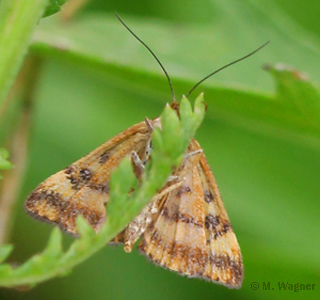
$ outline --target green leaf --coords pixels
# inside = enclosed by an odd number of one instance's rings
[[[189,126],[189,131],[191,127],[192,129],[193,124],[191,124],[187,121],[190,120],[193,114],[191,105],[190,104],[187,99],[183,95],[180,105],[180,110],[184,112],[184,117],[181,117],[181,121],[186,124],[185,125],[185,126]]]
[[[277,88],[277,95],[276,93],[277,100],[282,102],[294,111],[303,116],[306,123],[307,122],[313,124],[320,129],[320,88],[311,82],[307,75],[291,67],[281,64],[273,66],[267,65],[265,68],[272,74],[275,79]]]
[[[315,69],[320,54],[315,41],[310,41],[310,47],[306,50],[304,46],[294,39],[289,39],[282,48],[273,46],[283,43],[283,30],[291,30],[293,35],[302,29],[279,27],[283,20],[279,17],[277,26],[272,23],[270,33],[256,37],[251,28],[245,32],[246,39],[245,48],[242,33],[237,31],[242,30],[240,25],[234,28],[232,14],[233,7],[239,9],[240,19],[246,29],[247,18],[255,24],[256,17],[266,23],[271,22],[264,11],[251,1],[245,1],[249,3],[244,9],[242,2],[230,0],[212,5],[219,13],[213,24],[194,27],[185,25],[179,33],[178,43],[174,24],[134,19],[125,20],[131,28],[153,48],[170,71],[170,75],[174,78],[176,93],[185,93],[198,80],[220,66],[248,53],[270,39],[271,43],[253,56],[201,84],[208,98],[208,117],[217,115],[225,119],[231,123],[237,119],[240,126],[266,134],[276,136],[289,129],[291,140],[295,142],[301,139],[301,133],[309,135],[308,140],[316,144],[318,128],[314,128],[314,124],[309,123],[302,125],[301,116],[287,106],[274,100],[276,96],[271,94],[272,83],[261,71],[259,66],[267,62],[277,61],[285,55],[286,61],[299,62],[299,65]],[[67,27],[57,19],[45,21],[36,33],[32,50],[43,57],[49,56],[57,57],[62,61],[68,60],[100,74],[112,85],[127,89],[145,91],[147,87],[155,93],[165,89],[165,79],[158,65],[148,55],[144,47],[137,45],[137,41],[129,35],[114,16],[101,16],[87,14]],[[223,35],[215,33],[215,28],[219,28],[222,19],[226,30]],[[165,50],[161,41],[165,38],[166,44]],[[299,55],[304,50],[309,53],[304,56]],[[124,82],[123,78],[135,78]],[[241,13],[250,16],[241,18]],[[181,45],[190,45],[187,50]],[[130,56],[125,55],[130,48]],[[277,52],[272,50],[277,47]],[[256,127],[257,122],[261,125]],[[315,70],[311,74],[316,74]]]
[[[265,4],[260,6],[253,1],[244,1],[228,0],[221,2],[212,2],[207,9],[215,13],[216,17],[211,19],[207,24],[199,24],[185,23],[178,36],[176,32],[176,24],[155,19],[145,20],[137,18],[124,17],[124,21],[155,51],[169,71],[171,77],[182,80],[187,83],[181,93],[186,93],[194,83],[219,67],[250,52],[268,40],[272,40],[268,46],[249,59],[236,65],[205,82],[202,86],[216,87],[222,84],[236,88],[248,88],[254,91],[269,92],[273,84],[263,76],[259,67],[264,63],[270,63],[284,60],[288,63],[297,64],[297,67],[309,70],[312,77],[316,79],[318,72],[317,68],[319,51],[318,40],[313,37],[308,36],[308,46],[301,38],[306,32],[296,24],[287,24],[287,19],[275,3]],[[60,58],[66,57],[81,64],[100,66],[111,65],[117,70],[116,74],[114,69],[103,68],[105,72],[120,76],[123,69],[132,69],[136,72],[164,77],[159,67],[142,46],[137,46],[137,41],[129,35],[112,13],[107,15],[89,14],[84,15],[67,26],[56,18],[43,22],[36,33],[32,50],[43,55],[53,55]],[[234,12],[237,11],[238,26],[234,26]],[[279,18],[270,19],[270,15],[276,11]],[[127,48],[130,48],[130,56],[125,55]],[[159,87],[166,88],[164,79]],[[254,23],[258,26],[254,28],[247,25]],[[261,32],[260,36],[255,34],[256,30]],[[152,83],[151,88],[156,88],[156,84]],[[305,52],[306,56],[299,54]],[[137,82],[142,79],[136,78]]]
[[[84,218],[83,216],[79,215],[77,218],[76,222],[77,226],[77,230],[78,230],[80,236],[84,238],[88,238],[92,237],[95,233],[91,226],[90,226]]]
[[[204,101],[204,97],[202,92],[196,99],[195,101],[194,108],[194,112],[195,128],[199,127],[202,122],[203,121],[205,112],[207,107]]]
[[[62,6],[62,5],[66,3],[66,0],[49,0],[49,4],[47,6],[43,15],[43,18],[54,14],[60,11]]]
[[[177,151],[181,153],[180,144],[182,134],[183,134],[181,130],[178,125],[179,123],[179,119],[175,111],[173,110],[167,105],[161,117],[162,130],[164,134],[163,135],[163,142],[162,146],[163,146],[162,150],[166,153],[172,151],[172,149],[177,149]],[[184,145],[182,145],[182,148],[185,148]]]
[[[61,232],[58,227],[57,227],[52,230],[48,243],[44,252],[46,256],[58,257],[62,255],[62,237]]]
[[[181,102],[181,106],[180,110],[184,112],[181,117],[181,121],[184,125],[183,124],[183,128],[188,128],[188,132],[192,132],[193,136],[195,132],[196,127],[197,129],[201,123],[202,123],[206,107],[206,105],[203,98],[203,93],[202,93],[196,98],[194,106],[194,112],[193,112],[190,104],[186,97],[183,96]]]
[[[110,199],[109,203],[107,207],[108,219],[115,224],[121,223],[121,217],[119,213],[127,216],[125,217],[130,219],[130,202],[128,199],[128,194],[132,188],[137,186],[137,180],[133,172],[132,164],[129,158],[124,158],[121,162],[118,167],[113,173],[110,182],[110,189],[114,192]],[[121,228],[121,224],[117,226]]]

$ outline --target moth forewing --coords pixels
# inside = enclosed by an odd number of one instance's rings
[[[111,173],[126,155],[130,155],[134,151],[143,159],[146,152],[146,148],[151,138],[150,123],[156,127],[160,120],[156,119],[148,122],[145,121],[137,124],[120,133],[65,169],[53,175],[39,185],[26,200],[25,207],[28,213],[32,216],[38,219],[58,224],[60,228],[73,235],[77,235],[76,222],[77,216],[81,214],[92,226],[97,233],[105,221],[106,214],[106,210],[105,206],[109,199],[109,182]]]

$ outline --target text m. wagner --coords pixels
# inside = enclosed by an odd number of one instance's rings
[[[278,290],[282,290],[286,291],[286,290],[290,291],[297,292],[305,290],[313,290],[315,289],[315,285],[314,283],[310,284],[306,284],[298,283],[293,284],[288,282],[277,282],[278,288]],[[269,282],[263,282],[263,290],[274,290],[274,288],[271,288],[271,283]]]

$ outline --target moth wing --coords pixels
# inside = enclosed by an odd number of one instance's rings
[[[126,155],[130,155],[132,151],[136,151],[139,155],[143,155],[148,141],[151,137],[151,133],[145,121],[141,122],[120,133],[65,169],[51,176],[37,187],[26,200],[25,207],[28,213],[35,218],[57,224],[68,233],[76,235],[77,231],[75,222],[78,215],[81,214],[92,226],[96,232],[100,229],[105,220],[106,212],[105,205],[109,199],[109,183],[111,173]],[[153,123],[159,122],[156,118]]]
[[[154,218],[144,233],[139,245],[139,249],[152,259],[155,263],[184,275],[208,279],[232,288],[240,287],[243,279],[243,267],[240,249],[222,201],[216,182],[203,152],[192,155],[192,153],[202,149],[196,140],[192,140],[187,152],[187,156],[181,166],[175,173],[179,181],[183,182],[182,186],[163,197],[163,202],[158,214]]]

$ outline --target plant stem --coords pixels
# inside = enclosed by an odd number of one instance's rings
[[[0,81],[0,106],[1,106],[12,84],[25,55],[30,39],[32,33],[42,15],[44,10],[48,3],[48,0],[2,0],[0,3]]]
[[[21,106],[21,112],[19,108],[19,119],[12,134],[7,147],[9,149],[11,156],[10,160],[15,167],[5,173],[4,179],[0,182],[0,245],[7,241],[11,226],[14,220],[13,212],[13,208],[19,194],[25,171],[27,159],[28,145],[30,130],[30,123],[33,105],[34,93],[39,76],[39,70],[41,66],[41,62],[38,58],[33,56],[26,59],[14,85],[15,94],[20,94],[21,93],[22,100],[19,102]],[[18,95],[14,97],[19,97]]]

